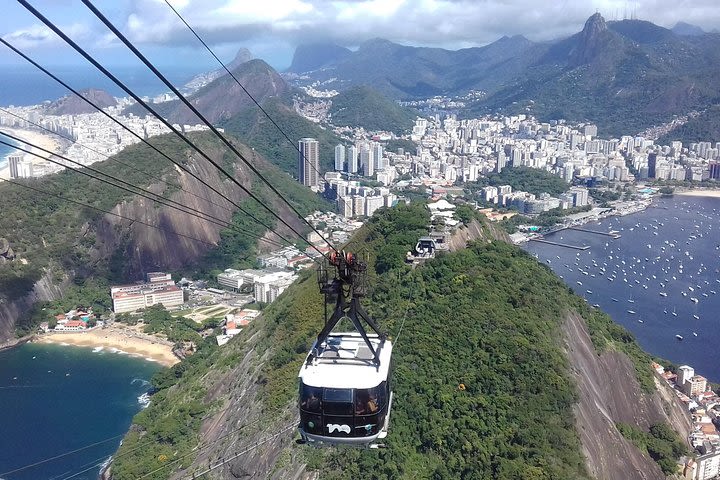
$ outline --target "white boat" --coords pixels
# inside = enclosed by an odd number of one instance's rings
[[[583,285],[582,282],[578,281],[576,283],[581,286]]]
[[[695,332],[693,332],[693,335],[696,337],[699,335]]]
[[[632,314],[636,314],[636,312],[632,310],[627,310],[627,313]]]
[[[695,314],[694,313],[693,318],[694,318],[698,320],[701,318],[697,315]]]
[[[586,293],[590,294],[594,293],[592,291],[588,289],[587,291],[586,289]]]
[[[665,292],[659,292],[659,295],[663,297],[667,297],[667,293]]]
[[[684,340],[682,339],[684,338],[680,335],[675,335],[675,338],[680,341]]]
[[[697,298],[693,297],[691,297],[690,300],[695,303],[698,303],[699,300]]]

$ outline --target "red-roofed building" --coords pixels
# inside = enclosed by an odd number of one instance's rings
[[[71,320],[62,324],[58,324],[55,328],[56,331],[81,331],[86,329],[86,325],[84,322],[77,320]]]

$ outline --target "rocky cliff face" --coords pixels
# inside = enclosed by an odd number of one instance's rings
[[[66,281],[58,285],[53,282],[48,272],[35,283],[31,292],[23,297],[11,300],[4,301],[0,301],[0,345],[7,341],[15,338],[15,323],[16,319],[30,308],[35,302],[42,301],[51,301],[61,297],[63,291],[66,287]]]
[[[89,113],[94,113],[96,110],[86,102],[74,95],[69,95],[52,102],[48,108],[48,113],[55,115],[73,115]],[[86,98],[102,108],[111,106],[115,106],[117,102],[114,97],[107,92],[99,89],[86,89],[79,92]]]
[[[655,462],[624,438],[616,428],[616,423],[626,423],[646,430],[654,423],[665,422],[671,425],[681,436],[686,437],[691,428],[690,418],[675,395],[663,384],[657,383],[657,391],[651,395],[642,392],[635,375],[635,366],[625,354],[614,351],[609,351],[598,354],[594,348],[584,321],[576,315],[569,315],[565,323],[565,341],[567,353],[580,395],[580,399],[575,409],[577,431],[580,437],[588,469],[593,477],[599,480],[627,479],[650,480],[664,480],[665,476]]]

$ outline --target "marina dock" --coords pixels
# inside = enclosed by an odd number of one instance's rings
[[[529,240],[532,241],[542,243],[574,249],[579,250],[586,250],[591,247],[587,245],[574,245],[558,242],[551,241],[539,238],[533,238]]]
[[[573,226],[566,227],[569,230],[581,231],[580,232],[597,234],[610,237],[614,239],[617,239],[621,237],[620,233],[614,230],[607,232],[600,231],[596,230],[582,228]]]

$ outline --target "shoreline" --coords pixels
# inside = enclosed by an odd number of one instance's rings
[[[64,149],[61,142],[52,136],[34,130],[10,127],[0,126],[0,131],[7,133],[26,141],[30,142],[40,147],[58,154],[62,153]],[[5,156],[3,160],[7,159],[7,157],[16,153],[20,154],[29,160],[34,165],[38,165],[46,162],[38,157],[21,151],[16,148]],[[9,179],[11,174],[7,162],[0,169],[0,179]],[[25,149],[46,157],[48,154],[34,147],[20,145]]]
[[[720,198],[720,189],[693,189],[689,190],[685,190],[673,193],[676,195],[683,196],[691,196],[713,198]]]
[[[172,344],[159,338],[155,339],[130,328],[112,326],[98,328],[85,332],[49,333],[36,336],[32,343],[51,344],[98,349],[97,352],[106,349],[115,353],[127,354],[131,356],[143,358],[149,361],[153,361],[167,367],[174,365],[180,361],[172,351]]]

